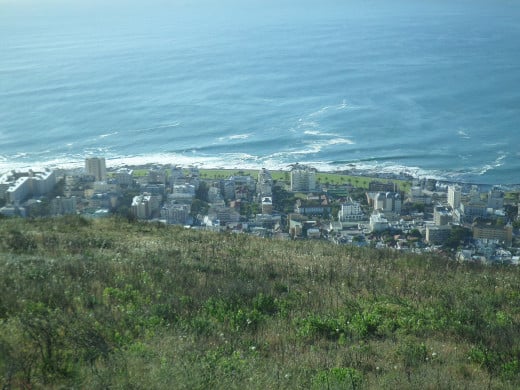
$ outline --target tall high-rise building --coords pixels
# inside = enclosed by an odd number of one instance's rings
[[[504,193],[501,189],[497,187],[493,187],[489,192],[488,194],[487,207],[492,209],[495,210],[502,210],[504,206]]]
[[[270,173],[267,169],[263,168],[260,170],[258,174],[257,185],[257,192],[262,196],[268,196],[268,197],[272,195],[272,191],[273,181],[272,177]]]
[[[461,187],[458,185],[450,185],[448,188],[448,203],[452,208],[454,210],[458,209],[460,207],[461,199]]]
[[[93,158],[86,158],[85,163],[85,170],[88,175],[94,176],[96,181],[102,181],[106,180],[106,171],[105,158],[91,157]]]
[[[305,166],[297,164],[291,171],[291,191],[302,191],[304,192],[313,191],[316,189],[316,170],[310,167]]]

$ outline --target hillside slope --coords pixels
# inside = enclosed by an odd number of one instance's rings
[[[77,217],[38,220],[0,219],[0,381],[3,388],[77,388],[194,389],[198,388],[349,389],[429,389],[520,388],[520,276],[518,268],[460,264],[433,257],[404,256],[391,252],[332,245],[320,242],[290,242],[259,239],[243,235],[217,234],[114,219],[92,221]]]

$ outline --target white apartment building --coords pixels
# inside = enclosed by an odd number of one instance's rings
[[[32,194],[37,196],[46,194],[52,190],[56,184],[56,179],[55,172],[51,170],[46,170],[43,172],[33,172],[31,169],[29,172],[29,177],[31,178],[30,182]]]
[[[402,202],[401,197],[399,193],[392,192],[388,192],[384,193],[382,192],[377,194],[374,200],[374,210],[380,210],[384,212],[391,212],[397,214],[401,213],[402,206]]]
[[[389,224],[388,220],[384,217],[384,215],[378,212],[374,212],[370,217],[370,229],[372,232],[376,232],[385,230],[389,228]]]
[[[1,189],[5,191],[3,194],[8,203],[18,203],[32,196],[41,196],[50,192],[56,184],[56,179],[54,171],[50,170],[46,170],[42,172],[35,172],[29,169],[29,172],[18,173],[13,171],[10,175],[5,175],[0,178]]]
[[[452,208],[454,210],[459,209],[461,204],[461,187],[458,185],[451,185],[449,186],[448,187],[448,193],[447,197],[448,203]]]
[[[341,208],[338,212],[338,219],[343,222],[350,221],[359,221],[364,219],[364,214],[362,210],[359,202],[352,201],[352,198],[348,202],[341,204]]]
[[[22,202],[25,199],[29,197],[31,193],[30,178],[26,176],[17,179],[10,185],[6,191],[6,198],[7,202],[13,204]]]
[[[306,166],[300,165],[296,165],[291,171],[290,177],[291,179],[291,191],[300,191],[305,192],[314,191],[316,188],[316,170],[312,168]]]

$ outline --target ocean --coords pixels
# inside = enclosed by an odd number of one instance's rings
[[[328,172],[355,168],[375,172],[405,172],[417,176],[486,184],[520,184],[520,2],[504,0],[474,1],[319,1],[191,1],[139,1],[88,2],[0,0],[0,172],[33,167],[81,167],[86,156],[106,156],[108,166],[136,165],[150,162],[208,167],[283,169],[298,161]]]

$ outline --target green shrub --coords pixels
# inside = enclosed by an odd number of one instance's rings
[[[295,320],[298,335],[303,338],[309,340],[316,338],[324,338],[330,340],[338,340],[343,335],[347,334],[346,322],[342,317],[337,318],[329,316],[311,315],[304,318],[300,318]]]
[[[27,233],[17,230],[12,229],[7,233],[7,237],[5,239],[5,244],[8,250],[11,250],[15,252],[30,252],[34,251],[37,247],[37,243],[35,239],[31,234]]]
[[[328,370],[322,370],[315,375],[312,380],[312,389],[359,389],[363,382],[363,374],[359,371],[350,367],[336,367]]]

